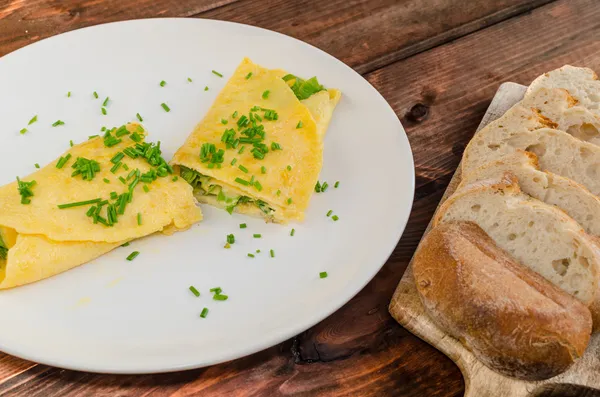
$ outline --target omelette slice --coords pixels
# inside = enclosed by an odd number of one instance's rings
[[[161,231],[167,234],[188,228],[202,218],[189,184],[173,174],[173,170],[161,156],[160,144],[145,142],[146,132],[141,125],[133,123],[109,130],[103,137],[98,136],[71,148],[58,159],[32,174],[0,188],[0,289],[9,288],[37,281],[65,271],[89,261],[129,241]]]
[[[185,143],[175,154],[172,163],[183,178],[194,187],[194,195],[200,202],[226,209],[230,213],[235,212],[264,218],[268,221],[283,223],[293,220],[302,220],[322,168],[323,154],[323,139],[335,108],[341,97],[340,90],[326,89],[314,78],[304,80],[280,70],[271,70],[258,66],[246,58],[242,62],[221,92],[204,118],[196,127]]]

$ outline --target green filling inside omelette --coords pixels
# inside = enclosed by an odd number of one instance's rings
[[[192,186],[194,190],[194,195],[198,198],[207,197],[216,198],[217,202],[225,207],[226,211],[232,214],[236,206],[246,203],[256,206],[263,213],[267,216],[272,216],[275,210],[269,206],[266,202],[243,195],[231,194],[226,194],[222,186],[216,183],[214,179],[184,166],[181,166],[180,174],[182,178]]]
[[[299,100],[303,100],[308,98],[314,94],[319,92],[325,90],[325,87],[319,83],[317,78],[313,77],[307,80],[302,79],[296,76],[291,74],[287,74],[282,78],[290,87],[296,96]]]

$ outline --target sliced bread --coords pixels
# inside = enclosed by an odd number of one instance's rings
[[[534,92],[541,88],[558,88],[567,90],[571,96],[577,100],[579,105],[591,110],[596,113],[600,113],[600,81],[594,71],[588,68],[576,67],[570,65],[566,65],[560,68],[544,74],[535,79],[528,88],[526,95],[530,95]]]
[[[583,355],[590,337],[591,327],[590,313],[586,306],[540,276],[513,260],[507,253],[500,249],[480,227],[470,222],[449,222],[438,225],[425,236],[415,254],[412,266],[417,291],[426,311],[433,321],[447,333],[462,342],[479,360],[500,373],[522,379],[537,380],[549,378],[562,372]]]
[[[507,171],[517,177],[519,186],[523,192],[535,198],[548,204],[554,205],[561,209],[581,225],[587,233],[596,236],[600,236],[600,199],[583,186],[567,178],[548,172],[540,171],[537,156],[532,153],[519,150],[498,160],[488,163],[463,176],[458,190],[476,181],[500,177]]]
[[[533,91],[520,102],[520,106],[538,111],[546,118],[555,124],[555,128],[566,132],[581,140],[587,141],[600,146],[600,118],[598,115],[584,107],[577,105],[578,101],[570,95],[567,90],[541,87],[537,91]]]
[[[485,163],[497,160],[520,149],[536,154],[541,168],[579,183],[596,195],[600,195],[600,146],[582,141],[562,131],[548,128],[542,128],[531,131],[518,131],[514,132],[495,129],[489,129],[484,134],[478,133],[465,150],[462,163],[462,171],[465,176]]]
[[[468,221],[476,223],[493,239],[500,248],[506,251],[515,259],[586,304],[590,304],[595,298],[597,292],[600,261],[600,250],[577,222],[555,207],[544,203],[521,192],[516,177],[508,173],[499,179],[476,182],[457,191],[441,205],[434,219],[434,225],[450,221]]]

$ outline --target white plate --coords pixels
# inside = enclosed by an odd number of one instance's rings
[[[244,55],[269,68],[282,68],[304,77],[316,75],[325,86],[340,88],[343,94],[325,140],[325,162],[320,179],[329,181],[329,191],[313,196],[305,223],[280,226],[203,206],[205,221],[186,232],[167,237],[158,235],[145,238],[62,275],[17,289],[0,292],[0,351],[42,363],[77,370],[117,373],[149,373],[195,368],[242,357],[288,339],[324,319],[353,297],[378,272],[398,242],[410,213],[414,188],[414,168],[409,142],[395,113],[375,89],[349,67],[310,45],[274,32],[238,24],[198,19],[151,19],[108,24],[75,31],[38,42],[0,59],[0,186],[34,171],[34,163],[47,164],[66,150],[72,138],[76,143],[100,132],[101,126],[115,126],[134,119],[139,111],[152,140],[162,140],[165,158],[170,158],[203,116]],[[212,301],[209,288],[221,286],[230,299],[223,302]],[[229,251],[223,248],[228,233],[234,233],[237,241]],[[100,114],[101,103],[107,95],[111,98],[107,117]],[[142,253],[131,263],[124,258],[135,249]],[[196,299],[187,288],[194,284],[203,295]],[[337,223],[325,215],[330,208],[341,218]],[[198,317],[203,307],[211,309],[206,320]],[[29,127],[26,123],[37,113],[39,121]],[[172,108],[169,114],[160,109],[162,101]],[[58,118],[66,124],[52,129],[51,125]],[[245,254],[261,249],[253,260]],[[328,271],[329,278],[319,279],[320,271]],[[223,73],[223,79],[211,73],[213,69]],[[252,233],[262,233],[262,239],[252,239]],[[275,249],[276,258],[269,258],[268,250]],[[18,134],[22,127],[28,127],[27,135]],[[242,222],[249,224],[247,230],[237,227]],[[296,229],[295,237],[290,237],[291,227]],[[340,188],[331,186],[339,179]],[[101,99],[92,98],[96,90]]]

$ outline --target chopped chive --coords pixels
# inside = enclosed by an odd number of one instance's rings
[[[123,244],[122,243],[121,247],[126,247],[130,245],[130,242],[127,242]]]
[[[124,155],[122,152],[118,152],[115,156],[114,155],[110,161],[111,163],[115,164],[119,162],[123,159]]]
[[[234,111],[233,115],[232,113],[232,118],[236,118],[238,115],[238,111]]]
[[[287,200],[287,204],[289,205],[292,204],[292,198],[288,198]]]
[[[59,120],[58,120],[52,124],[52,127],[55,127],[66,124],[63,121]]]
[[[37,122],[38,118],[38,116],[36,115],[32,117],[28,123],[28,125],[30,125],[36,122]]]
[[[220,294],[222,291],[221,287],[215,287],[211,289],[210,288],[210,292],[217,294]]]
[[[334,221],[338,221],[339,217],[337,215],[333,215],[332,218]]]
[[[328,273],[326,272],[321,272],[320,271],[319,276],[321,279],[326,278],[328,277]]]
[[[276,193],[277,196],[280,196],[281,194],[281,190],[278,189]]]
[[[93,95],[95,98],[96,99],[100,98],[99,97],[96,91],[95,92],[94,90]]]
[[[90,200],[65,204],[61,204],[57,206],[60,209],[65,209],[74,207],[83,206],[87,205],[94,204],[101,202],[102,201],[101,197],[96,199]]]
[[[249,184],[249,182],[238,177],[236,179],[235,177],[235,182],[239,183],[243,185],[248,186]]]
[[[234,165],[236,165],[234,164],[238,161],[237,160],[235,157],[231,162],[232,167]]]
[[[213,300],[222,301],[226,301],[228,298],[228,296],[226,295],[217,294],[213,295]]]
[[[295,232],[295,229],[291,229],[290,236],[294,236]]]
[[[248,173],[248,169],[242,165],[239,165],[238,167],[242,172],[247,173]]]
[[[251,72],[249,72],[245,77],[246,80],[250,79],[253,73]]]
[[[321,187],[321,192],[325,192],[327,190],[328,186],[329,186],[327,182],[324,182]]]
[[[37,163],[35,163],[34,167],[35,165],[35,168],[39,169],[40,167],[41,166]]]
[[[201,318],[206,318],[209,311],[209,309],[205,307],[204,307],[200,315]]]
[[[143,120],[142,116],[138,113],[136,113],[136,118],[141,122],[143,122]]]
[[[228,121],[225,119],[221,119],[221,123],[224,125],[228,124]]]
[[[24,133],[28,132],[27,128],[24,128],[20,130],[20,134],[26,134]]]
[[[253,234],[253,238],[260,238],[263,236],[260,234]]]
[[[87,212],[86,211],[86,216],[90,217],[91,216],[95,213],[96,209],[97,209],[96,206],[92,206],[92,208],[91,206]]]
[[[128,256],[127,256],[126,260],[131,261],[133,261],[140,253],[139,251],[135,251],[133,252]]]
[[[334,185],[334,188],[338,188],[340,183],[339,181],[336,181]]]
[[[326,215],[328,217],[334,212],[331,210],[329,210]]]
[[[110,184],[110,180],[106,178],[103,179],[103,180],[106,184]]]
[[[227,234],[227,243],[232,244],[236,243],[235,242],[235,236],[233,234],[229,234],[228,236]]]
[[[254,184],[255,187],[258,191],[262,191],[263,188],[259,181],[255,181]]]
[[[115,163],[111,169],[110,170],[111,173],[116,174],[116,173],[123,163],[119,161],[120,162]]]
[[[69,91],[68,90],[67,97],[71,97],[71,92]]]
[[[170,112],[170,108],[165,103],[161,103],[161,107],[167,112]]]
[[[289,171],[293,170],[291,169],[293,168],[289,165],[285,168]]]
[[[88,136],[88,140],[90,140],[94,138],[99,137],[99,135],[90,135],[92,136]]]
[[[262,174],[266,174],[267,169],[265,168],[267,167],[263,166],[261,168],[261,172]]]
[[[190,286],[189,289],[196,297],[200,297],[200,293],[194,286]]]
[[[102,106],[106,107],[108,105],[109,101],[109,97],[105,97],[107,98],[105,99]]]
[[[225,249],[230,249],[231,247],[232,246],[228,243],[227,242],[224,246]]]
[[[209,87],[207,86],[205,86],[204,91],[208,91],[209,89]]]
[[[253,258],[255,257],[255,255],[251,253],[248,253],[247,256]]]
[[[321,188],[322,188],[321,184],[318,180],[314,188],[315,192],[319,193],[321,192]]]
[[[239,150],[238,149],[238,154],[242,154],[244,152],[245,146],[241,146]]]
[[[264,99],[268,99],[270,92],[271,91],[267,90],[262,93],[262,98]]]
[[[147,194],[150,190],[148,186],[149,185],[144,184],[146,185],[143,185],[143,189]]]
[[[212,70],[212,73],[220,77],[222,77],[224,76],[220,73],[214,70]]]
[[[178,180],[178,176],[174,176],[172,179],[173,182],[176,182]]]
[[[162,87],[164,87],[166,85],[166,81],[163,80],[158,84]]]
[[[73,147],[74,145],[73,140],[70,140],[70,147]]]
[[[61,157],[57,163],[56,166],[56,168],[61,169],[63,168],[72,156],[69,152],[65,157]]]
[[[298,129],[303,127],[303,124],[301,120],[300,120],[297,125],[296,128]]]
[[[188,82],[192,82],[192,80],[189,76],[187,79]]]
[[[119,180],[124,184],[126,184],[126,180],[121,176],[120,175]]]
[[[106,108],[102,107],[101,109],[101,113],[104,115],[107,115],[107,111]]]
[[[113,191],[113,192],[110,193],[110,197],[112,200],[116,200],[118,197],[117,193]]]
[[[270,255],[273,259],[275,256],[275,254],[273,249],[271,249],[270,251]]]
[[[255,177],[256,176],[252,175],[250,181],[249,180],[250,185],[253,185],[255,182]]]
[[[245,223],[243,223],[239,225],[240,229],[242,229],[247,228],[247,224]]]
[[[271,150],[275,151],[276,150],[280,150],[282,149],[279,143],[273,142],[271,144]]]
[[[137,215],[137,222],[140,227],[142,224],[142,215],[143,214],[139,213]]]

